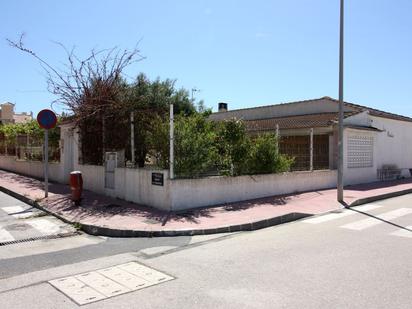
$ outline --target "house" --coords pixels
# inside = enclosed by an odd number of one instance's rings
[[[32,112],[28,113],[24,112],[22,113],[18,113],[14,112],[15,104],[9,102],[5,102],[5,103],[0,104],[0,124],[15,123],[25,123],[31,121],[33,118],[33,114]]]
[[[228,110],[227,103],[220,103],[218,112],[210,115],[211,120],[218,121],[234,118],[244,119],[248,133],[254,136],[268,131],[279,134],[280,151],[296,158],[296,164],[293,172],[268,174],[191,178],[182,178],[170,177],[170,170],[160,169],[155,167],[133,168],[124,165],[118,152],[106,152],[104,165],[95,165],[85,164],[81,159],[81,141],[78,128],[74,122],[69,120],[60,124],[60,162],[49,163],[49,180],[67,183],[71,171],[82,171],[84,182],[84,189],[167,211],[176,211],[248,200],[265,197],[317,190],[337,187],[337,155],[338,135],[337,126],[339,101],[327,97],[323,98],[260,107],[235,110]],[[345,185],[365,183],[394,178],[411,177],[412,165],[412,118],[391,113],[352,103],[344,103],[344,145],[343,172]],[[17,160],[15,154],[0,155],[0,168],[40,178],[43,174],[44,167],[42,162]]]
[[[277,132],[280,136],[280,152],[295,157],[294,170],[325,169],[336,169],[337,165],[338,134],[337,127],[339,101],[329,97],[287,103],[234,110],[228,110],[227,103],[219,103],[219,111],[210,116],[211,120],[219,121],[232,118],[243,119],[250,134],[258,134],[266,132]],[[395,114],[356,104],[345,102],[344,113],[344,178],[345,184],[351,184],[368,182],[396,177],[410,177],[412,170],[412,118]]]

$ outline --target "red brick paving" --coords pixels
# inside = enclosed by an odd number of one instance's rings
[[[36,201],[44,208],[63,217],[68,221],[120,230],[161,231],[175,231],[205,229],[224,227],[255,222],[291,213],[318,214],[338,209],[343,207],[336,201],[336,189],[329,189],[284,196],[278,196],[194,210],[184,214],[170,214],[166,212],[97,194],[89,191],[84,191],[81,206],[75,206],[70,199],[70,191],[68,185],[56,184],[51,184],[49,190],[49,197],[45,200],[41,182],[31,178],[0,170],[0,186]],[[356,200],[394,192],[412,189],[412,178],[388,182],[380,182],[346,187],[344,195],[346,204],[350,204]]]

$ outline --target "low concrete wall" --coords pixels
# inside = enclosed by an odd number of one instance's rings
[[[87,165],[75,165],[75,169],[82,172],[83,183],[83,187],[88,190],[101,194],[105,194],[105,170],[103,166]]]
[[[115,189],[105,189],[105,170],[104,166],[84,165],[75,164],[75,169],[82,172],[85,189],[95,192],[168,211],[173,210],[181,210],[253,199],[270,196],[328,188],[336,186],[336,171],[327,170],[308,172],[296,172],[276,174],[230,177],[212,177],[197,179],[180,179],[170,180],[167,170],[115,168]],[[0,168],[22,174],[39,178],[43,178],[43,164],[39,162],[16,161],[14,157],[0,156]],[[64,169],[62,164],[50,163],[50,180],[66,184],[68,179],[64,179]],[[152,176],[154,172],[163,174],[163,186],[152,184]]]
[[[170,182],[168,172],[167,170],[134,169],[124,168],[115,168],[115,188],[114,192],[115,196],[125,200],[134,202],[140,204],[150,206],[167,211],[171,210],[170,195]],[[152,182],[152,172],[162,173],[164,181],[163,186],[153,185]]]
[[[336,186],[337,173],[333,170],[321,170],[310,172],[296,172],[276,174],[230,177],[213,177],[198,179],[179,179],[171,181],[171,204],[173,210],[179,210],[246,200],[277,195],[328,188]]]
[[[44,168],[42,162],[34,161],[28,161],[18,160],[13,156],[0,156],[0,168],[13,172],[15,172],[24,175],[31,176],[37,178],[44,178]],[[66,180],[64,179],[63,166],[59,163],[49,163],[49,179],[52,181],[64,183]]]

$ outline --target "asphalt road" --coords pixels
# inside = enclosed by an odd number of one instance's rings
[[[71,235],[76,231],[73,227],[64,223],[52,216],[50,216],[43,212],[12,197],[0,192],[0,246],[6,245],[13,242],[23,242],[31,239],[50,238],[59,235]]]
[[[84,305],[85,308],[341,308],[410,308],[412,303],[412,195],[407,195],[332,214],[320,216],[257,231],[207,237],[190,237],[139,239],[106,239],[81,235],[76,237],[36,243],[0,247],[0,268],[4,279],[0,279],[0,302],[4,308],[78,308],[77,304],[47,281],[133,261],[152,267],[175,278],[167,282]],[[28,250],[28,245],[37,247]],[[75,238],[80,240],[75,244]]]

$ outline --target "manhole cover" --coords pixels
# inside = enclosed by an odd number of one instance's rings
[[[175,279],[174,277],[135,262],[128,263],[73,276],[49,281],[50,284],[80,305],[86,304],[122,294],[142,289]]]
[[[30,229],[30,226],[28,224],[22,223],[14,223],[16,224],[12,224],[5,227],[6,230],[11,231],[22,231]]]

